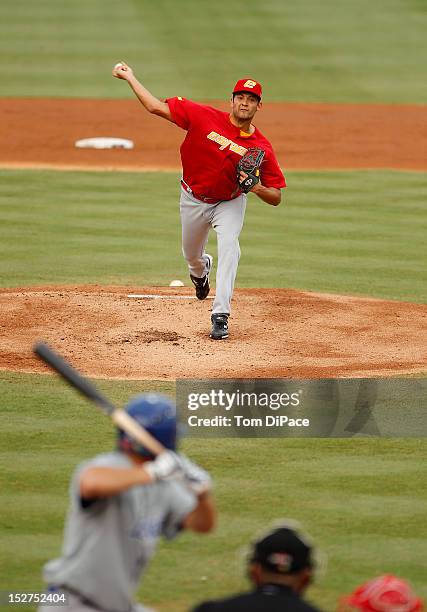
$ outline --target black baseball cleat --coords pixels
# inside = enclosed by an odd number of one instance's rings
[[[224,313],[225,314],[212,314],[211,318],[212,324],[212,328],[210,338],[217,340],[225,339],[229,337],[228,328],[228,321],[229,315]]]
[[[196,277],[190,274],[190,278],[195,287],[196,291],[196,297],[200,300],[204,300],[208,296],[210,291],[209,276],[212,267],[213,261],[213,256],[206,254],[207,262],[207,271],[205,275],[201,278]]]

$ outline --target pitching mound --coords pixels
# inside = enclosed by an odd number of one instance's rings
[[[236,291],[230,323],[230,339],[223,341],[209,340],[211,299],[199,303],[189,288],[142,288],[89,286],[0,289],[0,309],[4,316],[0,330],[0,369],[33,372],[45,371],[45,366],[32,355],[31,348],[35,340],[46,340],[85,374],[95,377],[138,379],[160,379],[226,377],[336,377],[393,375],[425,372],[427,368],[427,305],[323,294],[281,289],[241,289]],[[145,294],[153,297],[131,298],[129,294]]]

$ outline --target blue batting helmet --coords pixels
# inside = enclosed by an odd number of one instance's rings
[[[175,450],[177,438],[177,426],[176,405],[171,399],[164,395],[156,393],[145,393],[137,396],[130,400],[124,410],[143,427],[166,448],[170,450]],[[133,452],[145,457],[152,457],[152,453],[146,449],[139,443],[134,440],[125,432],[119,429],[118,432],[118,444],[120,449],[126,452]]]

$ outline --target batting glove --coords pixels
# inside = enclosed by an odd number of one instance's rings
[[[190,460],[185,456],[179,453],[178,457],[184,474],[184,483],[191,491],[197,495],[200,495],[212,489],[212,479],[208,472]]]
[[[184,471],[181,465],[181,461],[177,454],[172,451],[167,451],[162,453],[153,461],[145,463],[143,467],[153,480],[170,480],[184,477]]]

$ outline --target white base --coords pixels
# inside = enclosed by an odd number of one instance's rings
[[[133,141],[128,139],[112,137],[97,137],[93,138],[88,138],[79,140],[75,142],[75,148],[111,149],[119,148],[122,149],[133,149],[134,145]]]

